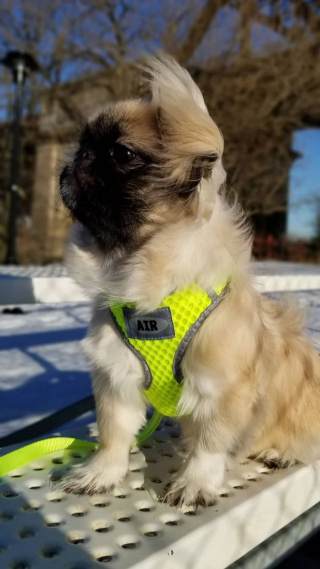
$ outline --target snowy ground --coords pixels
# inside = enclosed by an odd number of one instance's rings
[[[83,338],[89,319],[89,304],[69,304],[65,305],[23,305],[24,315],[0,314],[0,425],[0,437],[38,420],[90,394],[91,390],[87,364],[79,347],[79,341]]]
[[[79,347],[79,340],[84,336],[89,319],[90,307],[87,303],[69,304],[29,305],[23,306],[24,314],[20,315],[6,314],[0,313],[0,437],[11,433],[91,394],[90,380],[87,365]],[[320,352],[320,291],[298,292],[287,295],[306,312],[306,332]],[[92,412],[81,419],[72,422],[72,426],[92,421],[94,417]],[[273,298],[281,298],[282,293],[272,293]]]

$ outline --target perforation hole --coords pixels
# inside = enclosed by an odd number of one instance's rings
[[[249,482],[256,482],[260,481],[259,475],[258,477],[256,474],[252,473],[248,473],[245,477]]]
[[[60,492],[53,492],[49,494],[46,497],[49,502],[55,503],[59,503],[64,500],[65,500],[65,495]]]
[[[68,534],[68,540],[71,544],[76,545],[78,545],[86,543],[88,540],[88,538],[84,532],[78,531],[73,531]]]
[[[44,470],[45,466],[43,463],[38,462],[34,462],[29,465],[29,468],[35,471],[40,471]]]
[[[75,505],[68,509],[68,512],[71,516],[76,517],[81,517],[85,516],[87,512],[86,511],[83,507],[79,505]]]
[[[143,477],[142,475],[140,479],[133,480],[129,483],[131,488],[135,490],[144,489],[143,485],[144,481]]]
[[[38,511],[41,507],[41,506],[40,502],[36,501],[31,501],[29,502],[23,506],[22,505],[22,510],[26,512],[33,512]]]
[[[64,470],[56,471],[57,470],[53,471],[49,474],[49,480],[54,483],[59,481],[62,480],[64,474],[63,471]]]
[[[118,521],[123,523],[131,521],[132,515],[132,514],[130,511],[126,510],[120,510],[122,511],[118,511],[115,513],[115,517]]]
[[[106,522],[103,520],[99,521],[97,521],[93,522],[92,527],[93,530],[98,533],[107,533],[112,529],[110,525]]]
[[[90,501],[91,504],[95,507],[100,508],[104,508],[108,506],[109,506],[110,503],[105,500],[104,498],[97,496],[98,497],[93,497]]]
[[[180,437],[180,435],[178,433],[174,432],[170,433],[169,432],[169,437],[175,439],[179,439]]]
[[[31,490],[35,490],[33,491],[39,490],[42,486],[43,488],[44,482],[41,480],[29,480],[26,482],[26,486]]]
[[[112,561],[113,557],[110,555],[104,554],[100,554],[96,559],[98,562],[103,563],[107,563]]]
[[[58,557],[62,551],[60,547],[55,545],[51,545],[53,546],[48,546],[43,549],[41,553],[42,553],[43,557],[47,558],[48,559],[52,559]]]
[[[66,523],[65,520],[63,520],[61,516],[52,514],[54,515],[47,516],[45,520],[45,525],[49,528],[53,528],[58,527]]]
[[[172,527],[176,526],[180,524],[181,524],[181,520],[179,516],[173,513],[169,513],[163,515],[159,518],[161,522],[165,525]]]
[[[265,466],[261,466],[263,467],[258,467],[257,470],[258,473],[264,475],[268,475],[272,474],[272,470],[271,470]]]
[[[30,564],[23,560],[16,560],[18,561],[14,561],[10,566],[10,569],[30,569]]]
[[[174,456],[174,454],[166,451],[167,452],[162,452],[160,453],[162,457],[171,458],[175,457]]]
[[[135,536],[130,535],[128,536],[123,536],[118,542],[121,548],[127,550],[131,550],[136,549],[140,546],[140,542],[138,538]]]
[[[73,452],[72,454],[71,452],[71,456],[75,459],[79,459],[84,458],[84,455],[81,453],[77,452]]]
[[[159,478],[155,477],[156,478],[152,478],[151,481],[156,484],[161,484],[162,482],[163,481]]]
[[[3,498],[11,499],[13,498],[17,498],[19,495],[19,493],[18,493],[13,490],[9,489],[5,489],[1,494]]]
[[[146,465],[136,464],[130,464],[129,467],[130,472],[135,473],[141,472],[142,468]]]
[[[20,530],[18,534],[21,539],[26,539],[31,538],[35,536],[35,531],[31,528],[24,528]]]
[[[96,551],[94,555],[96,560],[97,561],[101,563],[108,563],[112,561],[115,557],[113,551],[109,549],[105,548],[97,551]]]
[[[19,478],[21,477],[26,473],[22,470],[18,470],[18,469],[10,473],[10,477],[15,478]]]
[[[152,458],[146,458],[146,463],[149,464],[156,464],[157,462],[157,460]]]
[[[229,483],[232,488],[238,490],[242,490],[246,488],[247,488],[247,484],[245,484],[243,480],[231,480]]]
[[[178,469],[176,468],[170,468],[169,470],[168,468],[168,473],[173,475],[177,473],[178,473]]]
[[[54,464],[58,465],[62,465],[63,463],[63,459],[60,457],[56,457],[58,458],[53,458],[51,462]]]
[[[161,444],[165,444],[167,441],[163,439],[157,438],[153,439],[158,443]]]
[[[136,509],[141,512],[146,513],[153,511],[155,508],[154,504],[152,502],[146,501],[142,501],[135,504]]]
[[[157,537],[163,531],[161,527],[155,524],[151,524],[147,526],[145,526],[142,528],[142,532],[144,536],[149,538],[153,537]]]

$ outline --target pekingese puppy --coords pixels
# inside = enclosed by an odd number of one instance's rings
[[[145,379],[145,366],[123,340],[107,306],[115,303],[133,302],[140,314],[154,312],[166,297],[195,283],[208,293],[228,282],[225,297],[203,322],[189,343],[182,359],[182,392],[179,404],[180,419],[189,454],[167,497],[170,504],[211,504],[223,482],[228,463],[248,455],[282,463],[295,461],[310,462],[320,456],[320,359],[302,335],[299,319],[291,309],[278,306],[255,290],[249,268],[251,253],[251,237],[238,206],[229,206],[224,197],[225,172],[222,163],[223,137],[209,115],[201,93],[187,72],[172,59],[163,57],[149,62],[151,98],[147,100],[134,99],[110,105],[84,127],[74,159],[63,170],[60,178],[62,199],[76,221],[67,252],[67,264],[72,275],[93,300],[93,315],[84,350],[91,363],[100,439],[100,449],[82,466],[71,472],[62,484],[66,490],[82,493],[105,492],[121,482],[127,473],[130,448],[145,419],[146,401],[142,391]]]

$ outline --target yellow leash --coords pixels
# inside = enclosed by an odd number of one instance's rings
[[[47,454],[56,451],[70,449],[74,449],[90,451],[99,447],[98,443],[85,441],[80,439],[65,437],[55,437],[38,441],[25,446],[0,457],[0,476],[4,475],[33,461],[38,459]],[[145,428],[139,433],[135,444],[139,444],[146,440],[156,429],[162,420],[163,415],[155,411]]]

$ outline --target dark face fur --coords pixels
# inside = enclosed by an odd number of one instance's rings
[[[150,105],[137,101],[116,104],[111,110],[103,113],[85,127],[80,138],[80,144],[73,161],[66,166],[60,175],[60,191],[64,203],[74,217],[88,229],[104,252],[115,254],[134,251],[155,231],[155,227],[173,221],[190,211],[191,198],[196,194],[195,190],[212,157],[207,158],[205,163],[194,164],[189,177],[180,187],[172,188],[161,182],[162,171],[160,146],[161,142],[156,114]]]
[[[150,204],[150,179],[156,162],[155,153],[158,140],[155,119],[143,103],[131,102],[133,103],[116,105],[109,113],[103,113],[85,127],[80,138],[80,144],[73,161],[65,167],[60,176],[60,189],[62,198],[66,206],[77,220],[87,227],[102,248],[107,251],[120,250],[131,250],[138,246],[141,238],[141,229],[146,225]]]

